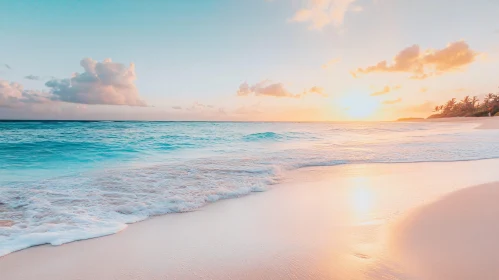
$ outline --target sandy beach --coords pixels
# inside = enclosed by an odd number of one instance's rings
[[[303,169],[288,175],[286,180],[267,192],[213,204],[193,212],[161,216],[133,225],[115,235],[58,246],[40,246],[10,254],[0,259],[0,271],[3,279],[13,280],[22,279],[285,279],[494,279],[499,275],[492,264],[497,262],[498,245],[494,240],[499,228],[497,217],[499,207],[494,202],[499,194],[495,184],[465,188],[499,180],[499,176],[495,171],[499,165],[499,160],[478,161],[445,163],[382,164],[354,165]]]
[[[2,280],[109,279],[413,279],[436,280],[499,279],[499,245],[495,240],[499,232],[499,207],[496,202],[499,197],[499,159],[477,161],[385,164],[354,164],[325,167],[304,168],[284,174],[283,180],[268,191],[234,199],[224,200],[190,212],[160,216],[129,226],[118,234],[56,246],[43,245],[16,252],[0,258],[0,275]],[[499,127],[499,118],[438,120],[474,122],[478,128],[490,129]]]
[[[419,121],[428,122],[455,122],[476,123],[478,129],[499,129],[499,117],[455,117],[453,118],[443,118],[427,119],[421,120]]]

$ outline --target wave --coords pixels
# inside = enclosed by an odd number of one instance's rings
[[[322,161],[302,163],[296,164],[295,167],[297,169],[311,167],[319,167],[334,166],[347,164],[349,163],[348,161],[340,160],[328,160],[326,161]]]
[[[254,133],[247,135],[246,135],[242,138],[246,141],[256,141],[269,140],[267,141],[274,140],[280,140],[285,138],[285,136],[284,135],[273,132],[260,132],[258,133]]]
[[[111,122],[77,123],[73,122],[54,125],[0,123],[0,167],[0,187],[0,256],[32,246],[43,244],[59,244],[111,234],[124,229],[129,224],[157,215],[190,211],[219,200],[238,197],[269,189],[282,178],[285,171],[308,167],[363,163],[427,162],[473,160],[488,158],[499,158],[499,144],[496,131],[472,130],[457,125],[437,126],[430,124],[342,124],[208,123],[146,123]],[[34,174],[42,172],[52,175],[38,180]],[[28,125],[29,129],[18,130],[14,127]],[[17,180],[12,174],[19,174]]]
[[[215,162],[211,159],[201,160],[197,159],[186,164],[168,164],[154,165],[143,168],[130,168],[108,169],[98,173],[88,173],[78,176],[67,176],[34,182],[20,182],[6,186],[0,186],[0,220],[9,221],[12,225],[0,228],[0,256],[33,246],[44,244],[60,245],[69,242],[112,234],[124,229],[129,224],[144,220],[152,216],[191,211],[218,200],[239,197],[254,192],[264,191],[278,180],[278,169],[271,166],[262,166],[258,168],[251,165],[228,163],[221,161]]]

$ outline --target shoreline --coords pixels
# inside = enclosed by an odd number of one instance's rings
[[[489,171],[499,164],[499,160],[437,163],[356,164],[328,167],[315,167],[294,171],[281,183],[266,192],[217,202],[192,212],[163,215],[130,225],[125,230],[113,235],[74,242],[59,246],[42,245],[15,252],[0,258],[0,270],[7,280],[30,279],[161,279],[168,277],[184,279],[259,279],[269,275],[284,278],[295,275],[297,279],[326,279],[340,275],[358,276],[349,279],[364,279],[360,276],[370,273],[372,279],[382,279],[383,275],[390,275],[396,279],[410,279],[397,269],[397,265],[387,260],[378,250],[382,241],[380,237],[386,226],[396,220],[411,209],[436,200],[441,196],[466,187],[499,180],[499,175],[492,175]],[[466,176],[466,170],[476,170],[475,176]],[[325,265],[332,262],[338,265]]]
[[[84,240],[92,238],[96,238],[108,235],[114,234],[117,232],[122,230],[138,220],[134,220],[127,224],[123,223],[119,227],[114,227],[104,232],[102,227],[98,228],[95,232],[85,231],[81,231],[74,237],[67,238],[60,242],[57,240],[54,241],[54,238],[50,239],[43,236],[38,236],[40,241],[36,240],[35,236],[28,236],[19,238],[18,242],[9,242],[11,243],[3,242],[7,245],[0,248],[0,255],[4,255],[8,252],[23,250],[36,246],[39,244],[44,242],[53,244],[58,245],[62,243],[73,242],[72,240],[78,239],[80,240]],[[482,124],[475,122],[476,119],[464,118],[469,122],[464,122],[462,118],[453,118],[451,119],[440,119],[439,121],[447,121],[466,123],[473,123],[472,125],[468,125],[462,126],[469,132],[475,128],[475,123],[477,127],[481,127],[487,124],[482,123]],[[12,225],[12,221],[6,220],[0,220],[0,229],[5,228],[9,231],[9,227]],[[468,158],[459,161],[483,160],[485,158],[478,158]],[[418,160],[416,159],[412,162],[430,162],[432,161],[427,161],[423,158]],[[249,194],[243,193],[245,194],[236,194],[235,196],[239,198]],[[400,161],[394,161],[391,163],[407,163],[402,160]],[[210,200],[205,204],[203,202],[204,207],[208,204],[214,202]],[[145,219],[149,219],[155,215],[148,215]],[[356,163],[346,162],[349,164],[359,164],[361,163]],[[224,196],[220,199],[227,199]],[[49,230],[48,235],[52,234]],[[497,124],[493,121],[493,125]],[[459,129],[460,126],[455,126]],[[293,171],[285,171],[288,172],[295,172]],[[255,193],[255,190],[250,191]],[[494,127],[487,127],[490,128],[496,128]],[[227,198],[231,198],[232,196],[227,197]],[[446,162],[445,160],[440,162]],[[458,158],[463,158],[461,157],[455,157]],[[0,206],[0,212],[1,210],[1,205]],[[376,161],[371,161],[374,163]],[[301,167],[296,167],[299,169]],[[141,220],[145,218],[141,218]]]
[[[434,118],[430,119],[424,118],[420,119],[416,118],[407,118],[395,121],[398,122],[430,122],[435,123],[433,122],[439,123],[437,122],[446,123],[474,123],[478,124],[477,129],[499,129],[499,117],[450,117],[446,118]]]
[[[223,198],[212,202],[208,202],[204,205],[194,209],[182,212],[174,212],[163,214],[150,216],[142,220],[126,224],[125,227],[115,232],[105,234],[87,238],[79,239],[55,245],[48,243],[33,245],[22,249],[16,250],[5,255],[0,255],[0,260],[4,257],[19,252],[42,246],[56,247],[68,244],[111,236],[127,230],[129,226],[131,226],[145,222],[151,219],[161,218],[161,217],[166,216],[183,214],[191,212],[201,211],[205,208],[211,205],[220,203],[229,200],[238,200],[248,196],[257,195],[261,193],[265,193],[272,190],[274,187],[270,187],[265,190],[260,191],[252,191],[249,193],[238,196]],[[386,166],[393,165],[432,164],[434,163],[439,164],[452,163],[469,162],[492,161],[497,160],[499,164],[499,158],[483,158],[479,159],[470,159],[451,161],[425,161],[403,162],[382,162],[360,163],[350,163],[351,166],[362,166],[367,165]],[[346,166],[342,164],[336,165],[316,166],[306,167],[285,171],[289,174],[307,172],[311,170],[318,170],[335,168],[339,166]],[[4,226],[8,227],[16,224],[10,220],[0,220],[0,227]],[[286,180],[270,185],[272,186],[283,187],[279,185],[288,185],[289,183],[285,183],[290,179],[284,179]]]

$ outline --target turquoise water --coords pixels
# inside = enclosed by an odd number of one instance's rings
[[[454,161],[499,158],[499,133],[495,130],[476,130],[474,124],[445,123],[228,123],[206,122],[51,122],[0,122],[0,221],[14,222],[12,226],[0,227],[0,256],[31,246],[47,243],[57,245],[72,241],[111,234],[123,229],[127,224],[146,219],[151,216],[192,210],[220,199],[237,197],[270,188],[289,171],[303,167],[378,162],[390,163],[431,161]]]

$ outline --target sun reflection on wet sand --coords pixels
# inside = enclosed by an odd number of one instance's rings
[[[356,224],[369,223],[374,216],[373,209],[376,196],[372,183],[369,177],[363,176],[359,176],[351,178],[350,183],[349,197],[349,201],[353,222]]]
[[[304,169],[288,174],[288,180],[270,191],[235,200],[228,200],[208,206],[199,211],[163,216],[132,225],[126,231],[112,236],[68,244],[59,247],[41,246],[9,255],[0,261],[0,270],[4,279],[34,279],[38,280],[59,279],[63,276],[81,275],[81,279],[197,279],[201,277],[212,279],[281,279],[416,280],[462,280],[457,277],[413,277],[426,269],[434,269],[435,259],[451,254],[446,266],[440,265],[440,269],[459,263],[453,271],[459,272],[471,265],[490,268],[484,276],[464,279],[498,279],[494,273],[498,250],[496,245],[498,208],[496,203],[498,188],[494,187],[463,193],[441,200],[441,196],[467,186],[498,180],[497,172],[493,172],[499,163],[499,159],[475,162],[348,165],[331,168],[316,168]],[[402,231],[396,229],[395,236],[389,235],[394,224],[414,207],[426,206],[408,220],[402,219],[403,225],[411,226]],[[418,270],[408,267],[400,256],[404,257],[414,264],[413,258],[418,258]],[[481,198],[470,205],[473,195],[484,194],[487,204]],[[29,270],[21,268],[27,263],[38,263]],[[469,255],[456,254],[465,249],[474,249]],[[473,233],[484,228],[489,230],[476,237]],[[469,176],[469,169],[474,169],[474,176]],[[433,234],[431,239],[426,238],[427,233]],[[124,271],[120,276],[115,271]]]

